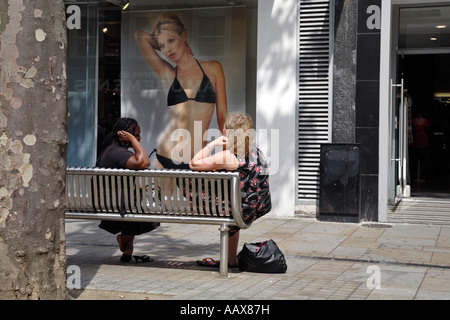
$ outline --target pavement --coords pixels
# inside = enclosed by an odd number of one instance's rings
[[[66,247],[69,293],[69,300],[141,300],[190,301],[192,307],[196,301],[246,301],[251,304],[260,301],[325,300],[443,300],[450,299],[450,226],[441,225],[321,222],[311,218],[276,218],[268,215],[258,220],[248,229],[240,231],[240,249],[245,242],[258,242],[273,238],[285,255],[288,267],[287,272],[282,274],[253,273],[230,269],[228,277],[220,277],[218,269],[197,266],[195,261],[206,257],[219,258],[219,232],[217,226],[172,224],[163,224],[156,230],[136,237],[134,244],[134,255],[151,255],[153,262],[119,262],[120,253],[115,236],[97,227],[100,221],[90,220],[66,220]]]

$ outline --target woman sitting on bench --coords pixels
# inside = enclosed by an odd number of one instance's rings
[[[218,138],[208,144],[194,156],[190,163],[191,170],[202,171],[231,170],[240,172],[242,203],[244,221],[248,222],[255,220],[268,213],[271,209],[271,197],[269,189],[269,183],[268,166],[264,156],[260,149],[255,143],[255,132],[252,119],[247,115],[240,113],[232,113],[227,115],[223,131],[227,134]],[[237,248],[239,241],[239,227],[231,227],[229,241],[229,267],[237,267],[238,263],[237,258]],[[214,260],[206,258],[201,261],[196,262],[203,266],[217,266]],[[221,151],[211,154],[217,146],[223,149]]]
[[[120,118],[115,122],[112,132],[107,135],[103,143],[103,148],[96,163],[96,167],[116,169],[125,169],[142,170],[147,169],[150,165],[150,160],[145,149],[140,143],[141,137],[141,130],[139,125],[136,120],[129,118]],[[133,247],[133,243],[135,236],[151,231],[158,227],[160,223],[142,222],[133,222],[111,221],[102,220],[99,227],[113,234],[120,233],[117,237],[119,248],[123,253],[120,260],[124,262],[130,261],[132,257]],[[142,261],[149,261],[150,257],[146,256],[142,256]],[[128,149],[132,148],[134,153]]]

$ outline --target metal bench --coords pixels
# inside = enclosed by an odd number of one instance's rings
[[[239,172],[201,172],[185,170],[132,170],[93,168],[81,168],[69,167],[66,171],[66,200],[65,219],[88,219],[145,222],[176,223],[219,225],[220,237],[220,262],[219,272],[221,276],[228,276],[228,232],[230,226],[237,226],[244,230],[251,225],[244,222],[242,214],[240,182]]]

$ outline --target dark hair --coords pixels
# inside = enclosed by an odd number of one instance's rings
[[[136,120],[131,118],[120,118],[118,119],[117,119],[113,126],[112,132],[106,135],[104,141],[103,140],[102,150],[109,146],[110,145],[115,142],[121,145],[121,143],[116,132],[124,130],[134,135],[136,128],[138,124]]]

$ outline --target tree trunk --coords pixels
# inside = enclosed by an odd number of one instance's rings
[[[65,200],[64,196],[67,141],[67,121],[66,36],[65,9],[63,0],[0,0],[0,206],[0,300],[9,299],[67,299],[64,212]]]

